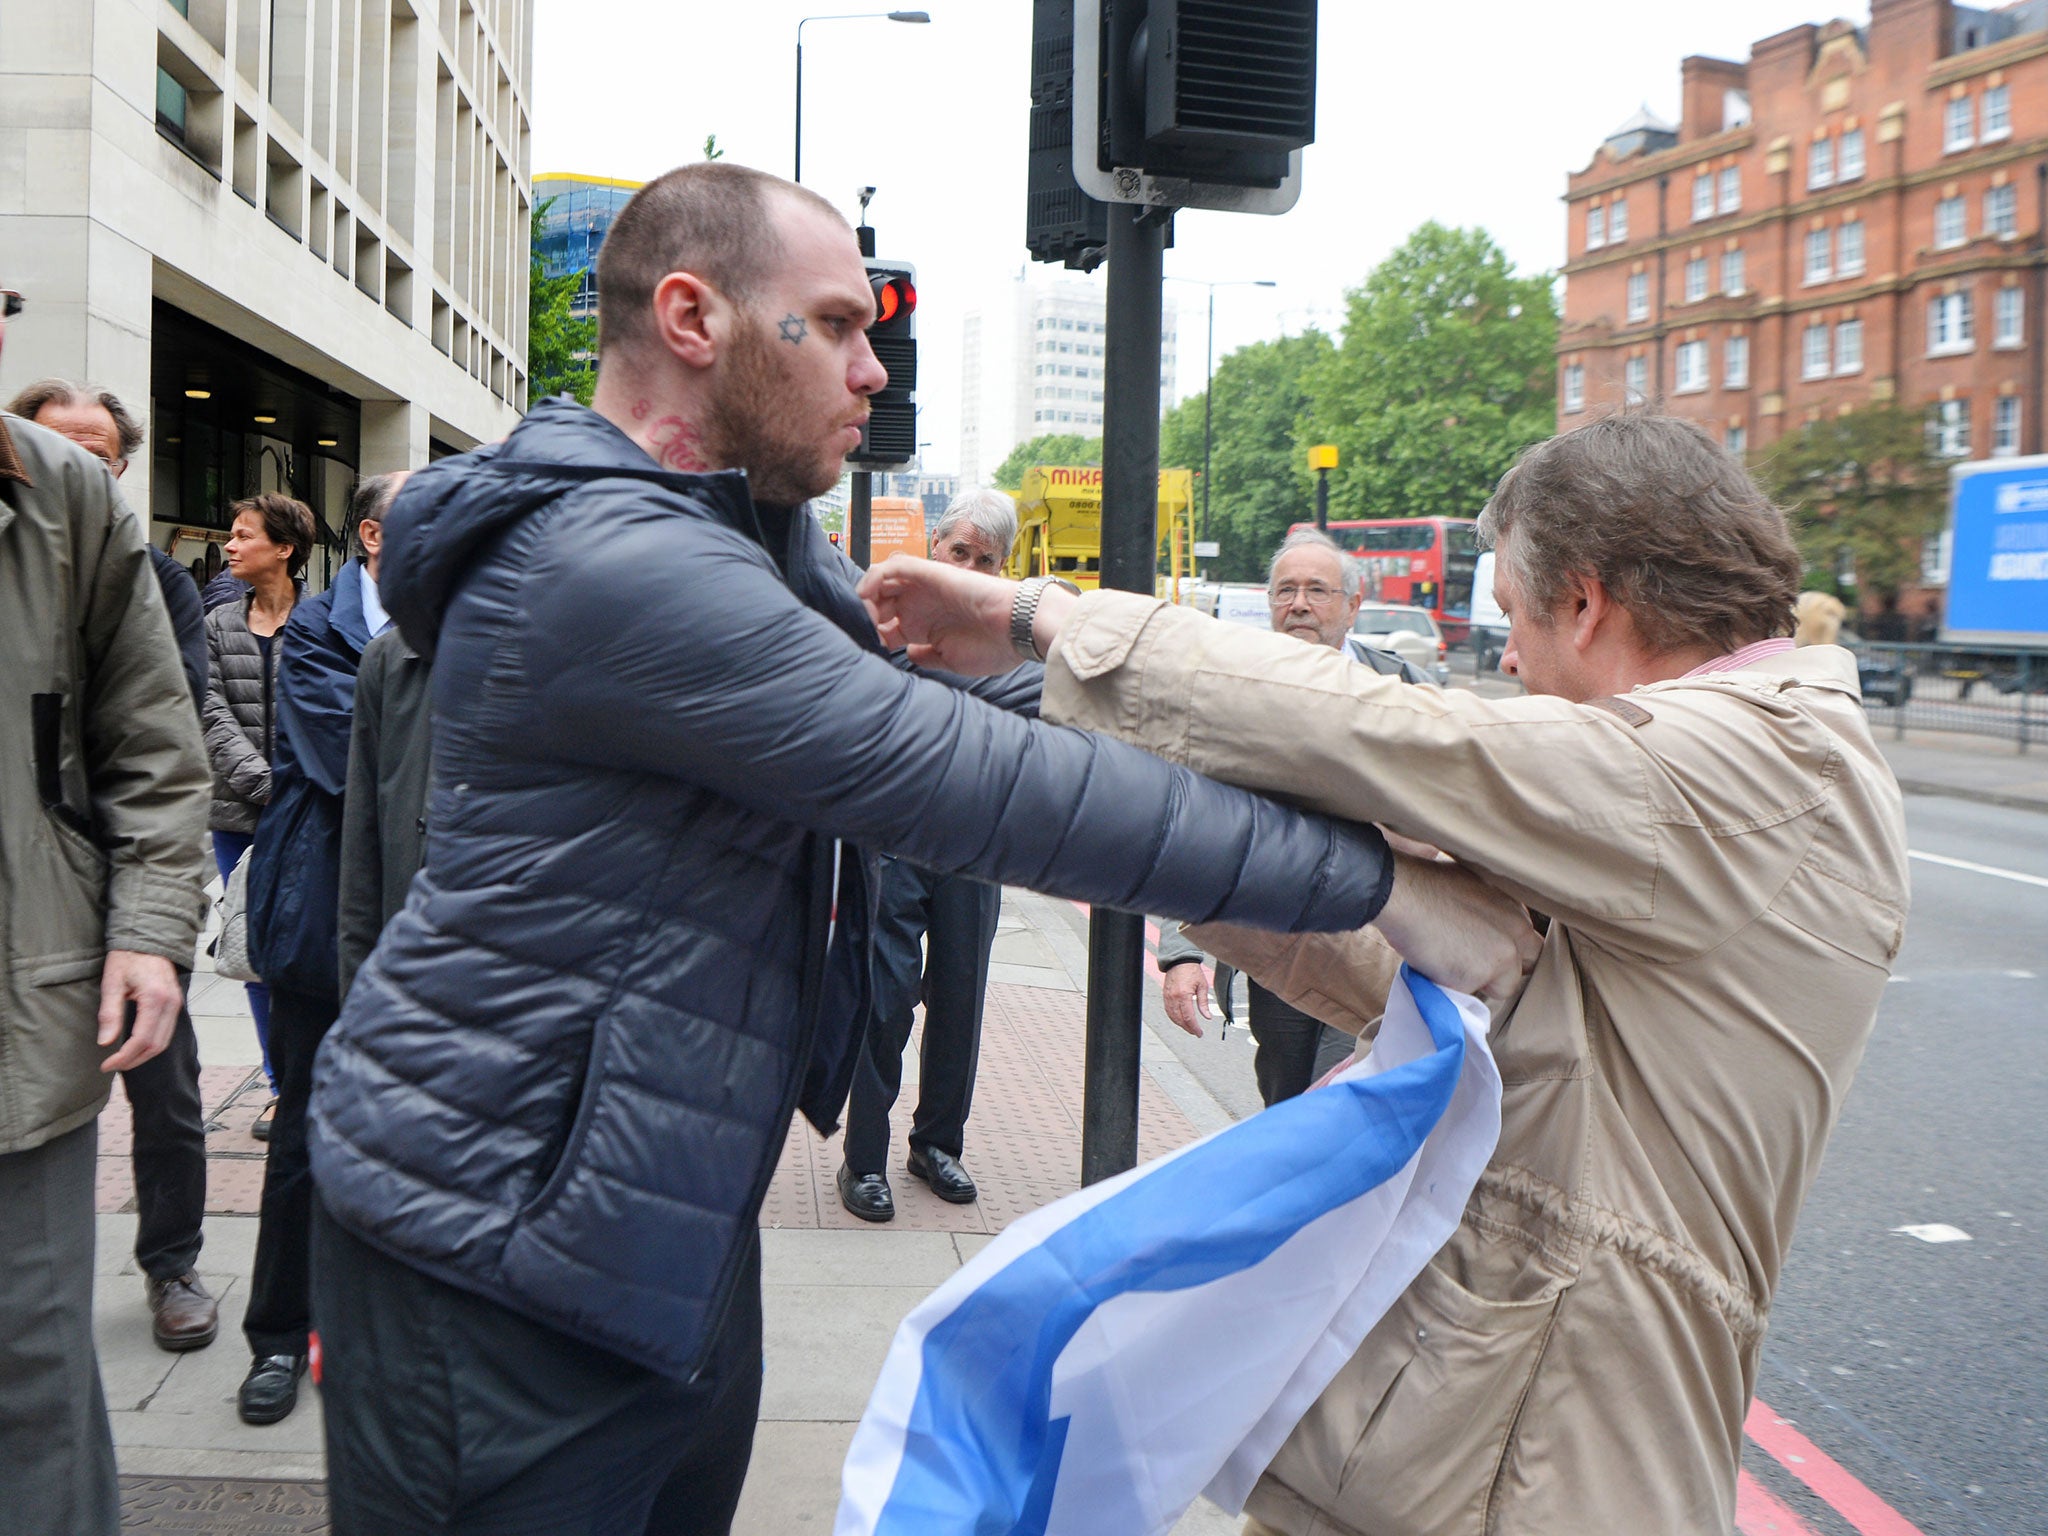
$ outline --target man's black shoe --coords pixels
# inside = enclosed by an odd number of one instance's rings
[[[913,1147],[908,1151],[907,1168],[912,1175],[924,1181],[941,1200],[956,1204],[974,1203],[978,1196],[977,1186],[956,1157],[939,1149],[921,1149]]]
[[[843,1162],[837,1174],[837,1189],[842,1203],[847,1210],[863,1220],[880,1223],[892,1220],[895,1213],[891,1188],[885,1174],[856,1174]]]
[[[238,1411],[243,1422],[259,1425],[275,1423],[289,1415],[296,1403],[299,1379],[307,1370],[307,1357],[302,1354],[259,1357],[255,1359],[238,1392]]]

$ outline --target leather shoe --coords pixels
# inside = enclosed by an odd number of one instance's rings
[[[977,1187],[958,1159],[951,1154],[935,1148],[923,1149],[912,1147],[908,1152],[907,1169],[914,1176],[924,1181],[939,1198],[949,1203],[963,1204],[975,1202],[978,1197]]]
[[[147,1278],[146,1296],[153,1318],[153,1336],[158,1346],[167,1351],[178,1352],[205,1347],[215,1339],[218,1329],[218,1306],[195,1272],[189,1272],[167,1279]]]
[[[286,1417],[296,1405],[298,1382],[307,1370],[307,1356],[281,1354],[255,1358],[238,1392],[238,1412],[243,1422],[259,1425],[275,1423]]]
[[[892,1220],[895,1213],[891,1188],[885,1174],[856,1174],[843,1162],[837,1174],[837,1189],[842,1203],[849,1212],[864,1220],[878,1223]]]
[[[272,1096],[251,1125],[250,1132],[253,1139],[267,1142],[270,1138],[278,1103],[276,1098]]]

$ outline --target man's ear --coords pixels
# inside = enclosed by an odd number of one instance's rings
[[[1605,624],[1620,613],[1600,579],[1588,575],[1576,575],[1571,578],[1563,607],[1571,624],[1573,648],[1583,652],[1592,645]]]
[[[652,312],[655,333],[664,348],[689,368],[709,368],[715,362],[722,330],[720,311],[727,307],[721,296],[706,282],[687,272],[677,271],[664,276],[653,291]]]

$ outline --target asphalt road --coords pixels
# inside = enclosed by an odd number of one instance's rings
[[[1917,796],[1908,800],[1909,846],[1917,852],[2031,876],[2040,884],[1916,858],[1907,942],[1782,1277],[1757,1395],[1925,1536],[2037,1536],[2048,1529],[2048,815]],[[1745,1464],[1817,1532],[1904,1536],[1902,1528],[1847,1520],[1752,1444]],[[1893,1229],[1935,1223],[1961,1230],[1969,1239],[1931,1243]]]

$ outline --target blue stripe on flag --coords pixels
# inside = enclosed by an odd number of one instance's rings
[[[928,1536],[939,1531],[987,1536],[1044,1536],[1068,1425],[1048,1418],[1055,1362],[1097,1308],[1122,1293],[1194,1287],[1257,1265],[1305,1226],[1372,1190],[1404,1169],[1448,1108],[1464,1061],[1464,1029],[1457,1007],[1435,984],[1404,966],[1401,972],[1436,1047],[1433,1053],[1376,1075],[1308,1092],[1243,1121],[1144,1175],[1020,1254],[933,1325],[923,1345],[920,1379],[895,1480],[874,1528],[875,1536]]]

